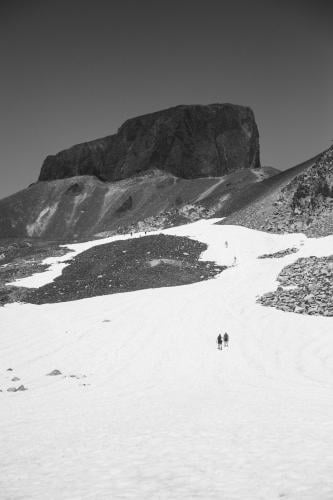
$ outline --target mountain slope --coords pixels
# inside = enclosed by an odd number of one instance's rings
[[[10,238],[27,237],[54,240],[64,240],[83,239],[109,232],[123,232],[127,227],[136,230],[138,224],[145,220],[143,227],[149,228],[155,218],[161,215],[161,225],[183,222],[194,217],[204,216],[206,209],[201,210],[205,200],[215,193],[218,201],[208,206],[210,216],[215,212],[232,191],[252,183],[256,183],[273,172],[269,169],[244,169],[223,177],[209,177],[194,179],[180,179],[166,172],[154,171],[117,182],[103,182],[93,176],[84,176],[36,183],[28,188],[0,201],[0,238]],[[196,209],[189,215],[189,209],[195,205]],[[181,209],[189,205],[188,210]]]
[[[272,228],[280,227],[283,230],[292,231],[297,230],[306,231],[306,234],[321,236],[333,234],[333,145],[319,157],[313,165],[309,167],[302,173],[289,182],[282,190],[279,198],[275,206],[274,216]]]
[[[287,229],[287,226],[283,227],[283,214],[280,221],[275,220],[276,208],[283,193],[293,181],[297,182],[297,177],[308,171],[311,167],[315,167],[322,157],[323,153],[292,168],[286,170],[256,185],[247,187],[239,191],[224,204],[221,210],[216,215],[225,217],[221,224],[239,224],[250,228],[270,230],[278,232]],[[298,229],[290,225],[290,230],[294,231]],[[281,228],[279,223],[282,223]],[[287,219],[287,213],[285,215]]]

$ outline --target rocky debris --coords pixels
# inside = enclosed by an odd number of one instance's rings
[[[14,382],[21,380],[20,379],[20,378],[16,376],[12,378],[11,381]]]
[[[8,368],[7,371],[13,371],[13,369],[12,368]]]
[[[311,237],[325,236],[333,233],[333,145],[328,150],[323,153],[317,160],[314,165],[308,168],[301,174],[297,176],[282,189],[273,204],[274,208],[273,212],[270,217],[265,223],[261,225],[261,229],[270,232],[286,233],[287,232],[302,232]]]
[[[9,387],[7,390],[7,392],[16,392],[29,390],[23,385],[20,385],[20,386],[16,388],[17,387]]]
[[[29,242],[24,241],[20,242],[2,241],[2,246],[6,256],[6,264],[0,267],[0,306],[10,303],[23,301],[26,290],[24,287],[18,287],[7,284],[19,279],[24,278],[36,273],[45,271],[49,266],[41,263],[43,260],[49,257],[60,256],[70,252],[67,248],[61,247],[57,244],[37,241]]]
[[[318,257],[300,258],[294,263],[284,268],[280,273],[277,278],[280,284],[275,292],[268,292],[261,297],[256,301],[264,305],[274,307],[283,310],[303,314],[327,316],[333,316],[333,254],[332,256],[319,258]]]
[[[88,378],[87,377],[87,375],[83,374],[71,374],[67,375],[63,375],[63,378],[66,379],[74,379],[79,380]],[[91,385],[89,384],[79,384],[82,385]]]
[[[214,208],[207,208],[199,204],[194,205],[192,204],[188,204],[182,207],[166,210],[155,216],[148,217],[136,223],[118,228],[118,234],[125,234],[141,232],[148,232],[165,229],[176,226],[194,222],[201,219],[208,219],[214,217],[215,213]],[[106,236],[103,232],[103,237],[107,237]],[[112,234],[108,234],[109,237]]]
[[[46,181],[81,175],[94,175],[103,180],[114,181],[128,178],[151,169],[166,171],[183,178],[193,178],[209,176],[220,176],[241,168],[260,168],[259,147],[259,135],[252,110],[247,107],[228,104],[213,104],[211,105],[182,105],[130,119],[123,124],[116,134],[74,146],[55,155],[48,156],[42,166],[39,181]]]
[[[57,376],[62,375],[62,378],[66,378],[64,379],[70,378],[74,379],[73,378],[77,379],[86,378],[86,375],[77,375],[75,374],[63,375],[61,371],[57,369],[55,369],[45,375],[50,376]]]
[[[1,263],[1,267],[5,264],[12,264],[14,261],[20,264],[23,262],[35,262],[37,263],[46,258],[50,257],[63,255],[69,251],[67,249],[60,247],[58,243],[37,241],[33,240],[29,241],[24,239],[20,240],[6,239],[2,239],[0,242],[0,252],[2,256]],[[7,265],[4,267],[7,268]]]
[[[25,302],[38,304],[62,302],[97,296],[150,288],[183,285],[213,278],[227,267],[217,265],[213,262],[198,261],[201,253],[208,247],[204,244],[188,238],[160,234],[114,242],[94,247],[73,258],[70,263],[54,281],[40,288],[27,290],[24,298]],[[151,261],[159,261],[158,265],[151,266]]]
[[[20,385],[16,390],[17,391],[24,391],[28,390],[24,385]]]
[[[280,251],[270,254],[264,254],[258,257],[258,259],[275,258],[282,258],[287,255],[294,253],[295,253],[299,250],[298,249],[293,247],[294,248],[290,248]]]
[[[47,376],[57,376],[62,374],[63,373],[59,370],[57,369],[52,370],[49,374],[48,372]]]

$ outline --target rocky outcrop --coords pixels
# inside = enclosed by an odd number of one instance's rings
[[[223,205],[220,211],[216,213],[215,217],[225,217],[219,224],[234,225],[239,225],[258,230],[277,232],[293,231],[292,224],[292,219],[289,224],[290,205],[282,193],[286,187],[292,183],[294,179],[298,177],[315,165],[318,160],[322,155],[320,154],[312,158],[279,173],[256,184],[249,184],[242,187],[235,192]],[[287,202],[282,203],[282,195]]]
[[[258,257],[258,259],[265,259],[270,258],[268,259],[275,258],[282,258],[293,253],[299,252],[298,251],[298,249],[294,247],[292,248],[288,248],[284,250],[279,251],[274,253],[268,254],[264,254]]]
[[[279,275],[277,279],[280,283],[276,291],[267,293],[258,299],[258,302],[266,306],[275,307],[284,311],[295,312],[301,314],[329,316],[333,316],[333,256],[319,258],[314,256],[307,258],[300,258],[294,263],[284,268]]]
[[[46,181],[82,175],[96,175],[100,180],[114,181],[128,178],[151,169],[166,171],[178,177],[187,179],[210,176],[222,176],[238,169],[260,167],[259,148],[259,136],[253,113],[251,108],[229,104],[214,104],[210,105],[183,105],[127,120],[114,135],[77,145],[46,158],[42,166],[39,181]]]
[[[274,203],[274,210],[271,217],[261,228],[273,232],[303,232],[309,236],[324,236],[333,233],[333,145],[320,156],[316,162],[312,166],[296,177],[287,185],[282,189],[277,199]]]

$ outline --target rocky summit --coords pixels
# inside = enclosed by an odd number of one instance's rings
[[[125,179],[148,170],[156,169],[168,172],[178,177],[189,179],[193,178],[225,175],[239,169],[260,167],[259,136],[253,112],[249,107],[229,104],[213,104],[209,105],[183,105],[130,119],[121,126],[116,134],[77,145],[46,158],[40,171],[39,181],[47,181],[85,175],[94,175],[102,180],[113,181]]]

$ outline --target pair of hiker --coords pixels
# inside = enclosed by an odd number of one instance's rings
[[[237,258],[235,255],[233,261],[232,265],[233,267],[237,265]],[[226,239],[225,244],[225,248],[228,248],[228,242]]]
[[[229,337],[229,335],[225,332],[223,336],[223,338],[221,334],[218,335],[217,339],[218,349],[222,350],[223,345],[223,341],[225,347],[228,347]]]

